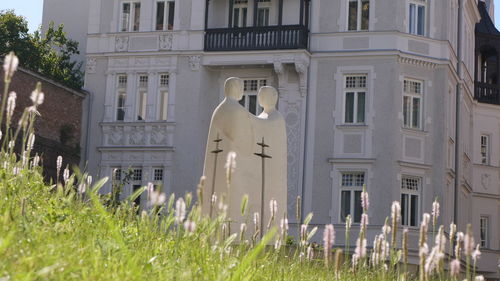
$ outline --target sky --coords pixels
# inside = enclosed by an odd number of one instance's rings
[[[43,5],[43,0],[0,0],[0,10],[12,9],[15,10],[16,14],[24,16],[27,20],[29,25],[30,32],[36,30],[41,23],[42,19]],[[500,28],[500,0],[494,0],[495,4],[495,13],[497,20],[496,25],[499,30]]]

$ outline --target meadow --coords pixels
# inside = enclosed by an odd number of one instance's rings
[[[204,194],[204,180],[200,180],[197,194],[188,194],[180,198],[164,194],[150,183],[125,200],[118,201],[114,193],[103,195],[99,191],[108,179],[93,180],[91,176],[76,169],[72,171],[64,167],[64,158],[57,159],[58,180],[51,184],[44,183],[39,156],[32,153],[35,137],[33,123],[37,115],[37,107],[42,104],[44,93],[39,85],[31,95],[32,106],[26,108],[20,120],[11,121],[17,95],[7,89],[18,65],[18,58],[12,53],[4,59],[5,86],[0,111],[0,122],[2,126],[0,164],[0,280],[279,280],[464,280],[483,280],[482,276],[475,276],[475,264],[481,253],[474,241],[469,225],[467,233],[458,232],[453,224],[445,234],[444,226],[435,225],[439,214],[439,203],[434,202],[432,214],[424,214],[420,226],[419,254],[420,262],[418,271],[410,271],[408,265],[408,230],[400,228],[400,205],[396,201],[390,207],[391,215],[375,240],[368,243],[365,236],[368,223],[369,195],[365,190],[362,194],[363,215],[360,226],[352,226],[349,218],[346,223],[346,235],[357,235],[357,242],[351,254],[346,246],[335,244],[335,230],[333,225],[326,225],[322,233],[318,233],[318,228],[309,225],[313,215],[308,213],[299,228],[299,237],[290,237],[288,219],[272,216],[265,229],[259,229],[259,214],[247,214],[247,197],[242,198],[241,213],[253,219],[249,223],[229,228],[224,199],[213,197],[212,203],[218,214],[212,217],[202,214],[199,197],[211,195]],[[148,206],[140,209],[133,203],[138,196],[147,196]],[[322,234],[324,242],[316,246],[311,241],[313,236]],[[270,213],[277,213],[278,206],[271,201],[269,205]],[[297,218],[301,219],[300,208],[301,200],[297,197]],[[228,179],[232,171],[232,163],[228,163]],[[118,182],[114,190],[121,190]]]

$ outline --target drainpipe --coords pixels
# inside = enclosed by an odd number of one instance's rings
[[[462,84],[463,77],[462,72],[462,34],[463,16],[463,12],[464,0],[458,0],[458,21],[457,48],[457,72],[459,80],[456,86],[456,113],[455,120],[456,118],[455,147],[455,163],[454,167],[455,171],[454,194],[454,199],[453,222],[458,225],[458,197],[460,186],[461,175],[460,166],[461,152],[460,148],[461,142],[460,143],[461,131],[461,114]]]
[[[89,147],[90,139],[91,131],[90,133],[91,127],[92,108],[93,100],[93,95],[91,91],[85,90],[86,93],[88,98],[87,117],[87,121],[85,133],[86,134],[85,139],[84,159],[83,160],[82,165],[81,165],[83,169],[82,170],[87,168],[89,156]]]

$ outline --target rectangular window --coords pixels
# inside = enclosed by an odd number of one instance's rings
[[[418,226],[419,206],[419,197],[421,186],[421,178],[415,177],[404,176],[402,179],[401,194],[401,217],[402,225],[405,226],[415,227]]]
[[[489,240],[488,234],[489,230],[489,217],[487,216],[481,216],[480,219],[480,246],[483,248],[488,248],[489,246],[488,240]]]
[[[156,29],[157,31],[166,30],[173,30],[174,18],[175,6],[175,2],[173,1],[157,1],[156,10]]]
[[[168,92],[169,80],[169,75],[167,74],[160,74],[159,84],[158,101],[157,119],[160,120],[167,120],[168,114],[167,116],[168,104],[168,98],[169,90]]]
[[[163,181],[163,175],[164,170],[160,168],[156,168],[158,169],[154,169],[154,176],[153,180],[156,181]]]
[[[482,164],[489,165],[490,163],[490,155],[489,157],[490,152],[489,145],[490,147],[489,135],[481,135],[481,140],[480,138],[481,144],[480,148],[481,150],[481,162]]]
[[[240,99],[240,104],[249,110],[249,112],[255,115],[259,115],[263,110],[258,103],[257,99],[257,95],[260,88],[267,85],[267,80],[263,79],[244,79],[244,94],[241,100]]]
[[[341,208],[340,213],[342,222],[345,222],[347,215],[351,215],[351,217],[354,223],[360,223],[363,210],[361,204],[361,195],[365,181],[365,174],[362,172],[347,172],[341,174]]]
[[[422,89],[423,83],[420,81],[406,79],[404,80],[403,109],[403,124],[405,128],[421,129],[422,109],[422,101],[421,103],[423,93]]]
[[[345,82],[344,95],[345,99],[344,114],[344,123],[349,124],[365,124],[365,114],[366,92],[366,79],[367,79],[366,75],[350,75],[345,77]]]
[[[142,169],[133,169],[132,178],[133,181],[142,181]]]
[[[126,95],[127,77],[126,75],[118,75],[117,80],[117,94],[116,115],[116,120],[119,121],[123,121],[125,117],[125,106],[127,94]]]
[[[145,120],[146,118],[147,100],[148,80],[148,76],[146,75],[140,75],[139,78],[139,86],[137,94],[137,102],[136,100],[137,108],[137,120]]]
[[[233,9],[233,27],[246,27],[247,25],[248,13],[248,0],[234,0]]]
[[[140,19],[140,12],[141,6],[140,2],[122,2],[121,8],[120,27],[120,31],[124,32],[131,31],[139,31]]]
[[[426,19],[426,0],[413,0],[409,5],[409,33],[419,35],[425,35],[425,31],[426,25],[425,23]]]
[[[360,31],[369,29],[369,0],[349,0],[348,5],[348,31]]]
[[[268,8],[258,8],[257,17],[257,26],[269,26],[269,17],[270,9]]]
[[[120,168],[116,168],[112,169],[112,179],[115,181],[121,181],[122,177],[122,169]]]

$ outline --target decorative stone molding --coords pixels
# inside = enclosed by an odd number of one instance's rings
[[[286,123],[287,135],[288,159],[287,158],[288,166],[288,210],[294,210],[295,198],[299,193],[300,156],[301,137],[301,102],[297,100],[294,102],[285,103],[284,115]]]
[[[193,55],[188,57],[189,62],[189,66],[192,71],[196,71],[200,69],[201,56],[197,55]]]
[[[304,60],[296,60],[295,63],[295,69],[299,76],[300,86],[299,84],[300,89],[300,93],[303,98],[307,93],[307,88],[308,70],[309,62]]]
[[[170,50],[172,49],[173,35],[174,34],[168,33],[170,34],[160,35],[159,38],[159,49],[162,50]]]
[[[122,122],[110,122],[101,124],[104,137],[103,147],[116,146],[121,146],[125,148],[128,146],[141,147],[172,146],[174,127],[174,123],[156,122],[143,123],[135,122],[128,123]]]
[[[96,58],[87,58],[86,67],[86,73],[95,73],[96,69],[96,65],[97,63]]]
[[[115,50],[118,52],[126,52],[128,49],[129,41],[129,37],[127,36],[117,36],[115,39]]]
[[[436,63],[431,62],[413,58],[405,57],[399,57],[398,62],[401,63],[408,64],[425,67],[431,68],[435,68],[436,67]]]

